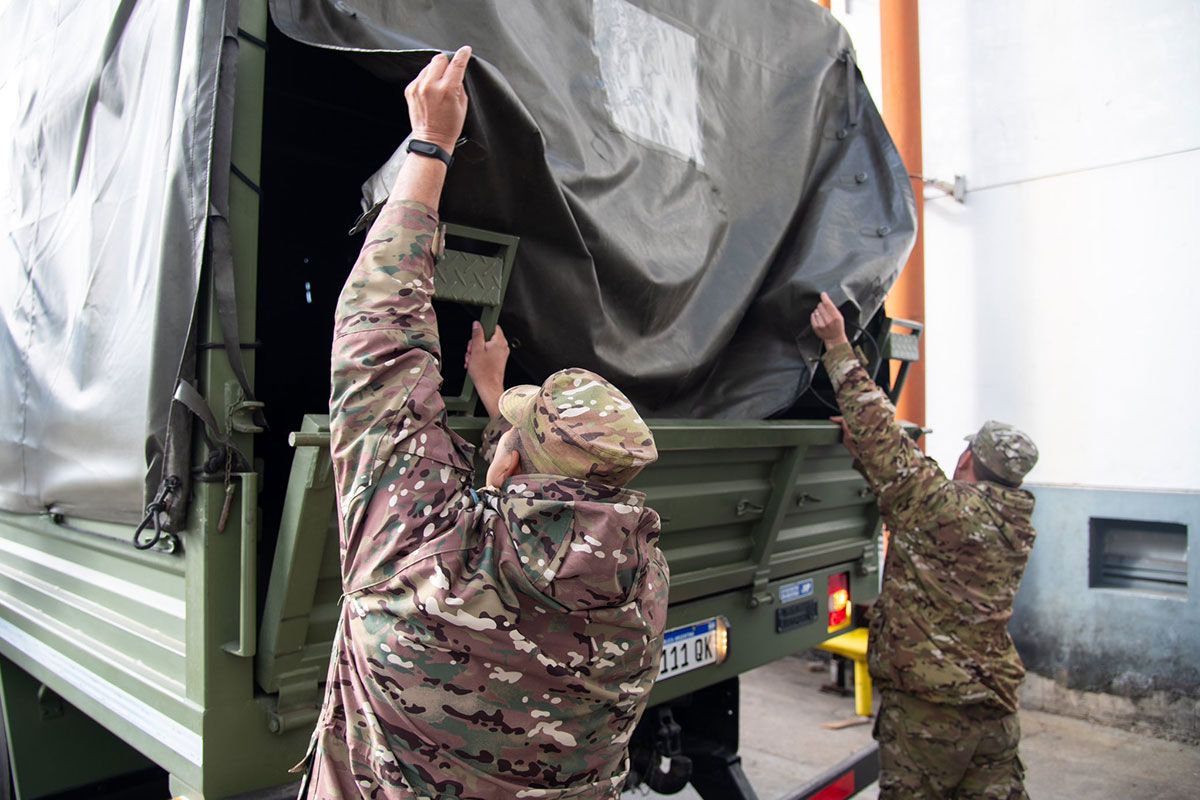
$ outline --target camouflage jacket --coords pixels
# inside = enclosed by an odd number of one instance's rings
[[[429,250],[437,220],[429,209],[416,203],[392,202],[378,218],[340,297],[335,329],[330,429],[338,502],[344,596],[324,704],[313,739],[308,798],[616,798],[627,770],[626,746],[657,674],[667,602],[668,572],[657,542],[659,519],[637,492],[548,475],[517,476],[500,489],[472,490],[473,448],[448,429],[442,400],[438,333],[431,303],[433,262]]]
[[[971,483],[949,480],[933,460],[924,455],[896,421],[894,408],[856,359],[848,345],[831,349],[823,360],[837,390],[838,401],[858,449],[859,466],[871,486],[891,535],[880,596],[870,614],[869,671],[881,689],[902,691],[932,702],[960,705],[982,703],[1010,711],[1017,710],[1017,691],[1025,670],[1007,630],[1014,598],[1036,535],[1030,523],[1035,500],[1029,492],[988,482]]]

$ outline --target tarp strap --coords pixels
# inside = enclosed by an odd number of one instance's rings
[[[211,446],[216,441],[224,445],[226,438],[211,409],[204,398],[192,384],[184,379],[178,383],[173,399],[185,406],[205,424],[207,430],[205,434]]]
[[[247,401],[255,400],[242,355],[237,308],[232,236],[228,216],[230,183],[229,175],[234,169],[231,156],[232,150],[234,95],[240,42],[236,22],[237,4],[231,4],[227,13],[225,34],[220,60],[213,152],[213,163],[208,226],[209,265],[212,271],[212,286],[226,357]],[[255,408],[252,413],[256,426],[267,427],[261,409]]]
[[[238,459],[239,467],[249,465],[249,460],[242,451],[233,444],[221,427],[208,403],[196,388],[187,380],[179,380],[173,399],[187,408],[204,423],[203,434],[211,450],[224,452],[226,472],[231,468],[234,456]]]
[[[858,123],[857,72],[853,54],[849,49],[842,51],[841,58],[845,65],[845,74],[847,97],[847,104],[848,115],[847,128],[856,127]]]
[[[232,370],[240,385],[246,400],[255,400],[242,355],[237,311],[235,279],[232,254],[232,239],[228,220],[214,208],[210,206],[209,230],[210,258],[213,280],[213,289],[225,352]],[[255,419],[256,424],[263,425],[262,419]]]

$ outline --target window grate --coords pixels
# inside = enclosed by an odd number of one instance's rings
[[[1090,523],[1090,586],[1094,588],[1112,588],[1149,591],[1180,597],[1187,597],[1187,526],[1177,523],[1101,518],[1091,518]]]

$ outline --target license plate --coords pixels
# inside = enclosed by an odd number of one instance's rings
[[[719,661],[724,649],[719,646],[718,639],[720,624],[716,617],[689,625],[669,630],[664,633],[664,645],[660,662],[660,670],[657,680],[664,680]]]

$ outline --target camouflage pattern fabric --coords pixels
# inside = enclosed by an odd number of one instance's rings
[[[541,386],[523,385],[510,388],[499,399],[500,412],[517,430],[527,457],[538,470],[623,486],[638,474],[644,466],[657,460],[657,453],[651,432],[626,396],[601,376],[588,370],[573,368],[553,373]]]
[[[1038,451],[1031,438],[1013,426],[990,419],[982,425],[978,432],[964,438],[969,442],[973,456],[998,478],[1012,485],[1019,485],[1038,460]]]
[[[335,331],[330,427],[338,500],[344,597],[323,706],[310,749],[310,774],[301,796],[320,798],[617,798],[627,770],[627,743],[657,675],[667,603],[668,573],[657,539],[660,521],[638,492],[552,475],[518,475],[499,489],[472,491],[472,447],[448,429],[441,394],[441,355],[431,298],[435,215],[419,203],[391,202],[376,221],[339,301]]]
[[[881,593],[870,614],[869,667],[881,691],[899,691],[928,702],[955,705],[981,704],[1014,713],[1024,668],[1007,630],[1013,602],[1036,535],[1030,522],[1035,500],[1029,492],[989,482],[973,483],[949,480],[934,461],[923,454],[895,420],[895,409],[863,368],[845,343],[828,351],[823,360],[836,388],[839,404],[857,447],[859,461],[891,533]]]
[[[998,712],[984,706],[957,706],[928,702],[900,693],[884,692],[874,734],[880,741],[881,774],[879,800],[1027,800],[1024,784],[1024,767],[1018,755],[1020,732],[1018,714]]]

